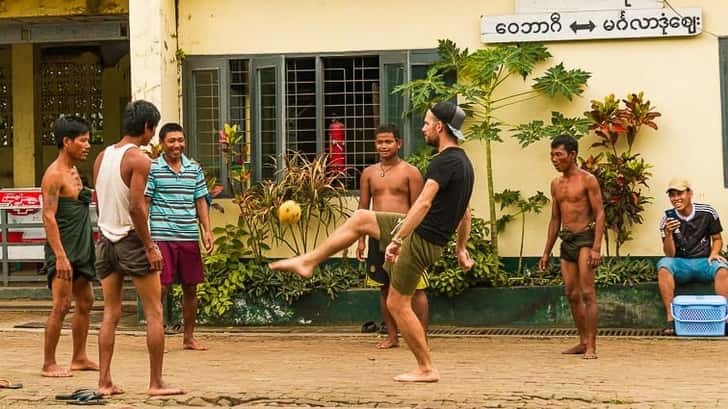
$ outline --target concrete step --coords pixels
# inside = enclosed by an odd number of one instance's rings
[[[9,300],[45,300],[49,301],[52,299],[50,290],[44,285],[42,286],[22,286],[0,287],[0,301]],[[136,301],[137,295],[134,287],[130,285],[124,287],[123,290],[122,299],[126,301]],[[102,300],[103,298],[102,290],[99,284],[93,286],[94,295],[96,300]]]
[[[0,312],[50,312],[52,308],[52,304],[50,300],[0,300]],[[122,301],[122,312],[136,313],[137,305],[136,301],[127,300],[129,301]],[[92,311],[103,311],[103,302],[96,301],[92,307]],[[70,312],[72,312],[74,308],[72,303]]]

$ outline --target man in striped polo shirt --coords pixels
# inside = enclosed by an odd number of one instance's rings
[[[159,138],[164,153],[152,162],[145,193],[146,198],[150,205],[150,226],[152,238],[160,248],[164,261],[161,278],[165,293],[173,283],[181,283],[183,291],[183,311],[184,329],[183,348],[193,350],[206,350],[207,348],[195,340],[193,334],[197,311],[196,286],[204,280],[199,241],[198,219],[203,231],[202,241],[206,251],[211,251],[213,247],[206,198],[208,192],[201,167],[184,155],[185,143],[185,135],[182,127],[175,123],[167,123],[160,129]]]

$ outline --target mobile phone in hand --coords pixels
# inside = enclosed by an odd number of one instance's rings
[[[675,220],[679,220],[676,209],[672,208],[665,211],[665,215],[668,220],[672,219]],[[680,231],[679,226],[674,232],[680,235]]]

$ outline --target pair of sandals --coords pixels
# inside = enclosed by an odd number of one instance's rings
[[[104,405],[109,402],[103,398],[105,397],[92,389],[78,389],[70,394],[59,394],[55,396],[56,400],[64,401],[68,404],[75,405]]]

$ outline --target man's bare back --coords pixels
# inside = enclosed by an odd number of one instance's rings
[[[571,232],[580,232],[586,230],[590,224],[594,222],[594,212],[589,197],[589,187],[598,186],[598,182],[592,174],[581,169],[577,169],[575,174],[567,176],[560,176],[554,179],[551,184],[552,196],[555,203],[558,206],[561,218],[561,227]]]
[[[397,164],[390,167],[384,166],[379,163],[367,167],[362,174],[362,194],[367,201],[371,198],[371,210],[378,211],[393,212],[406,214],[422,188],[422,178],[418,169],[409,163],[400,160]]]

